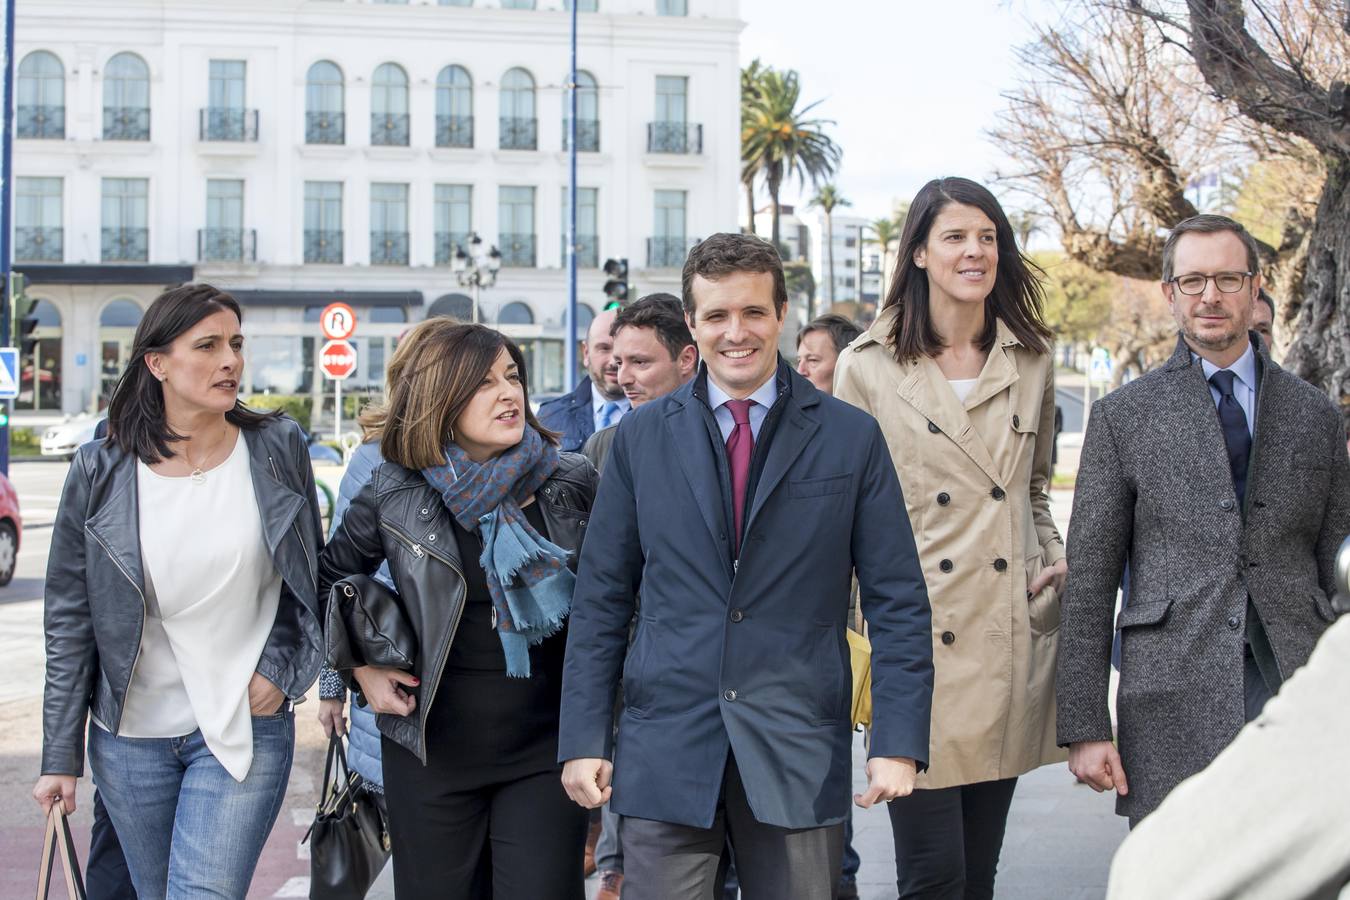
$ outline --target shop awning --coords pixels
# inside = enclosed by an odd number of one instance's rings
[[[47,264],[19,263],[14,265],[14,270],[24,275],[30,285],[41,284],[94,285],[150,285],[173,286],[190,282],[194,279],[194,267],[190,265],[82,264]]]

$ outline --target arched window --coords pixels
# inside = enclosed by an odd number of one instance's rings
[[[598,152],[599,146],[598,86],[593,75],[585,71],[578,71],[577,76],[576,100],[577,106],[577,144],[579,152]],[[571,98],[566,90],[562,93],[563,111],[563,149],[567,151],[570,132]]]
[[[149,68],[142,58],[133,53],[123,52],[112,57],[104,67],[103,139],[108,140],[148,141],[150,136],[150,111]]]
[[[428,309],[427,318],[446,316],[465,322],[471,321],[473,308],[472,299],[467,295],[460,293],[453,293],[440,296]],[[484,319],[480,306],[480,321]]]
[[[345,101],[343,72],[334,62],[322,60],[313,64],[308,70],[306,82],[306,144],[345,144]]]
[[[525,302],[514,301],[504,305],[501,309],[498,316],[498,325],[529,325],[534,323],[534,315],[531,309]]]
[[[436,144],[440,147],[454,147],[471,148],[473,144],[473,111],[472,80],[467,70],[460,65],[449,65],[442,69],[437,77],[436,101],[437,105],[436,134]]]
[[[409,146],[409,114],[408,76],[401,67],[393,63],[384,63],[375,70],[372,80],[372,122],[371,141],[372,145]]]
[[[17,104],[17,133],[19,138],[63,139],[65,135],[64,70],[60,60],[49,51],[33,51],[20,62],[17,72],[18,89]]]
[[[537,149],[537,124],[535,108],[535,81],[524,68],[512,68],[505,73],[502,79],[500,93],[500,149],[532,150]]]

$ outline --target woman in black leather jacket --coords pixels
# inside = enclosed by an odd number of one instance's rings
[[[377,714],[399,899],[480,897],[579,900],[584,897],[582,862],[588,815],[565,797],[556,760],[562,666],[575,565],[595,491],[597,473],[582,456],[557,452],[556,436],[540,427],[528,404],[524,357],[514,343],[492,329],[437,318],[407,335],[405,376],[389,385],[387,404],[373,413],[382,428],[381,452],[385,460],[354,500],[320,559],[320,596],[345,576],[373,573],[387,559],[403,616],[416,638],[412,671],[361,665],[342,673]],[[342,636],[360,653],[360,634]]]

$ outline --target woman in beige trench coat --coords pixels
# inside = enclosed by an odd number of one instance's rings
[[[902,485],[928,588],[932,611],[935,678],[929,769],[920,775],[913,795],[890,803],[900,898],[990,898],[1016,777],[1043,764],[1066,759],[1055,743],[1054,673],[1065,550],[1050,513],[1048,492],[1055,400],[1049,329],[1041,322],[1039,282],[1018,250],[1007,217],[989,190],[964,178],[945,178],[926,184],[911,204],[893,281],[881,316],[839,357],[835,378],[836,396],[874,414],[882,427]]]

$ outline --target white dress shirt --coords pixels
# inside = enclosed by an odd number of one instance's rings
[[[760,431],[770,409],[778,398],[777,371],[776,368],[767,381],[746,399],[754,401],[749,410],[750,425],[754,439],[758,441]],[[732,398],[709,377],[707,381],[708,389],[708,402],[713,411],[724,441],[728,440],[735,426],[734,418],[731,411],[725,404]]]
[[[1244,413],[1249,433],[1254,435],[1256,404],[1257,366],[1255,352],[1249,342],[1245,353],[1233,364],[1226,368],[1234,373],[1233,394]],[[1221,371],[1219,367],[1193,353],[1193,359],[1199,359],[1204,376],[1208,384],[1212,398],[1217,408],[1221,400],[1221,393],[1208,379],[1216,372]]]

